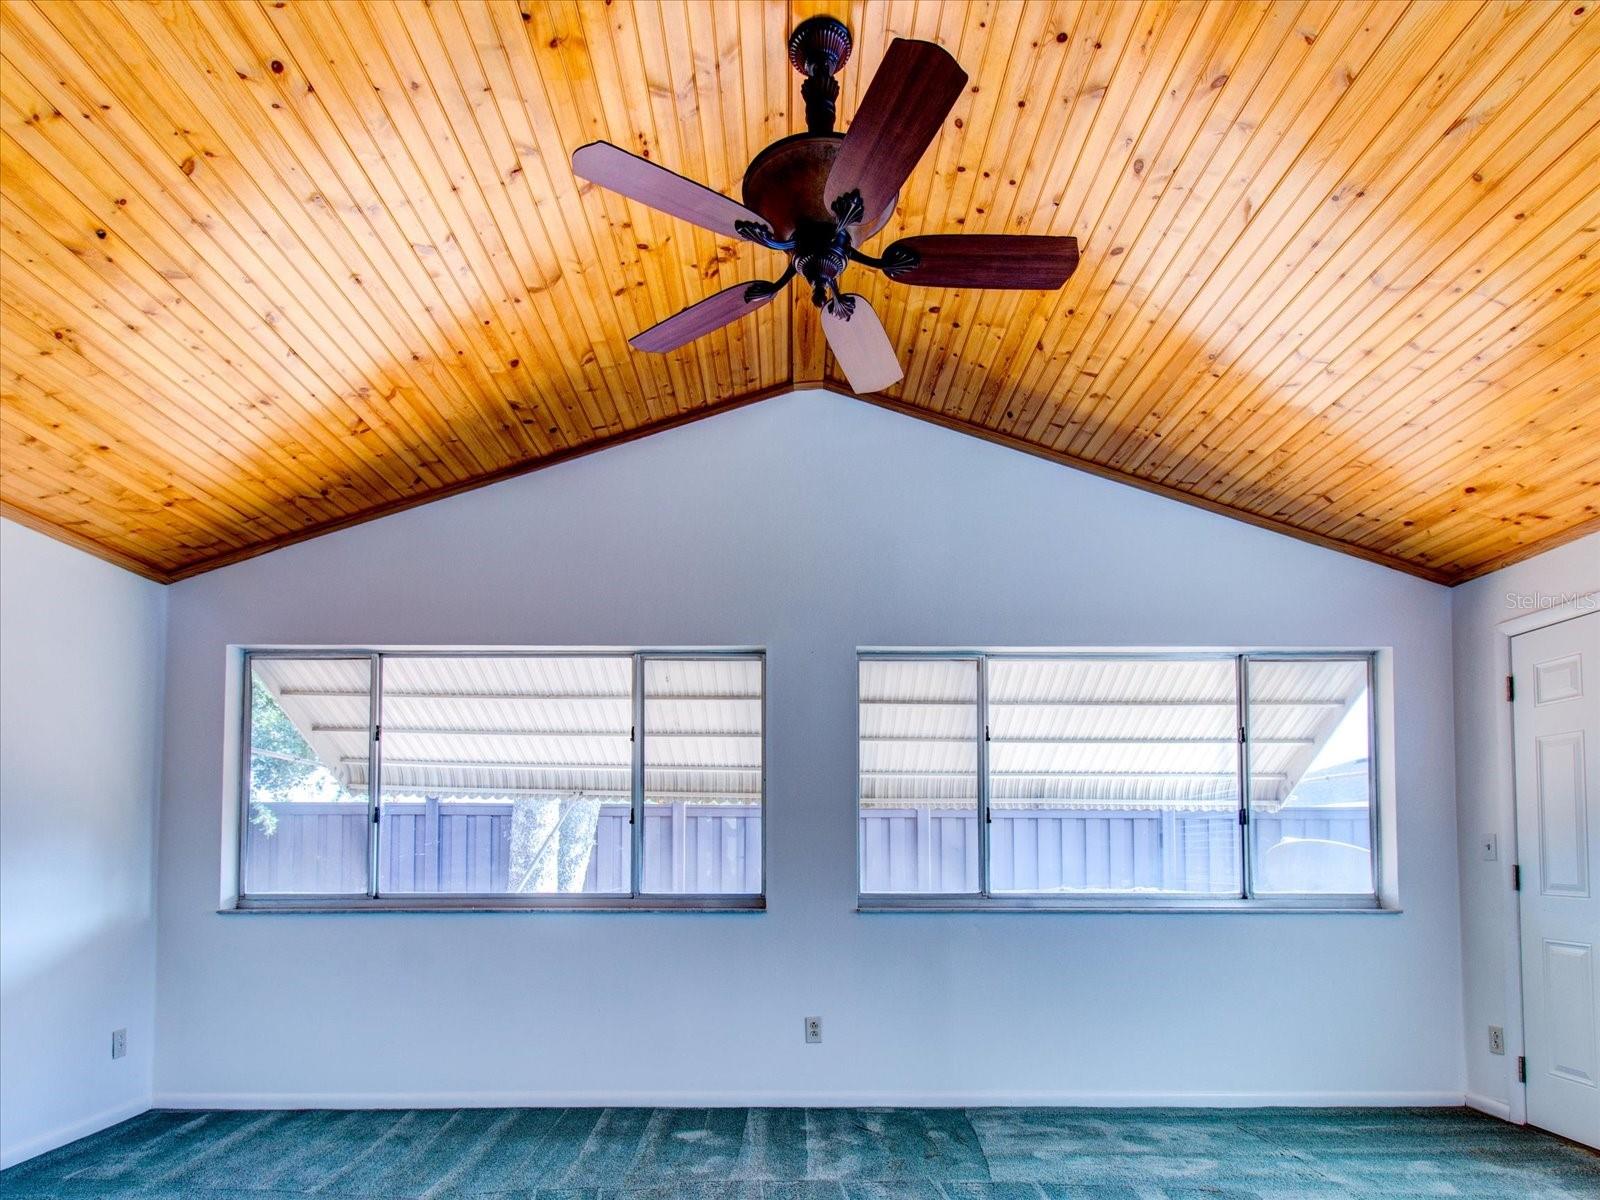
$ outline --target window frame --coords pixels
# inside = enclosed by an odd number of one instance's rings
[[[856,751],[854,834],[858,912],[1065,912],[1110,913],[1167,912],[1394,913],[1400,909],[1386,903],[1379,735],[1378,650],[1317,649],[1295,650],[1246,649],[1181,651],[1128,649],[1028,650],[857,648]],[[1140,894],[1112,891],[1061,893],[1012,891],[994,892],[990,886],[990,807],[988,666],[991,661],[1233,661],[1235,674],[1235,725],[1239,732],[1236,778],[1241,883],[1239,895]],[[1341,661],[1365,663],[1367,691],[1369,831],[1373,887],[1369,893],[1254,893],[1252,885],[1252,832],[1249,820],[1249,662],[1312,662]],[[860,665],[867,661],[924,661],[953,659],[977,661],[977,775],[978,891],[958,893],[870,892],[861,889],[861,787],[862,755]]]
[[[233,900],[221,912],[671,912],[756,912],[765,910],[768,863],[767,776],[767,661],[764,647],[608,648],[443,647],[391,649],[319,646],[315,647],[247,647],[241,651],[240,717],[235,805],[238,823],[233,850]],[[383,893],[378,890],[381,825],[383,662],[401,658],[602,658],[630,660],[630,746],[630,891],[626,893]],[[245,853],[249,819],[253,662],[268,659],[371,660],[371,691],[369,708],[367,814],[367,892],[360,893],[245,893]],[[668,893],[643,891],[644,776],[645,760],[644,683],[646,662],[655,659],[671,661],[725,659],[756,661],[760,671],[760,725],[759,752],[761,891],[756,893]]]

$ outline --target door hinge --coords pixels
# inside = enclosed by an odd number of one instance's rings
[[[1507,702],[1514,702],[1514,676],[1508,674],[1506,677],[1506,697]]]
[[[1512,889],[1520,892],[1521,888],[1521,875],[1520,864],[1513,864],[1511,870]]]
[[[1526,1060],[1524,1056],[1518,1056],[1517,1061],[1517,1081],[1520,1083],[1526,1083],[1527,1078],[1526,1065]]]

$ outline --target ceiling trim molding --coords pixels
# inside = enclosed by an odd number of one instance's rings
[[[0,515],[154,582],[170,584],[334,532],[551,467],[782,395],[818,390],[859,401],[1061,465],[1432,582],[1453,587],[1600,531],[1600,516],[1518,548],[1459,575],[1427,567],[1224,504],[1011,436],[1002,432],[880,394],[860,395],[833,378],[785,383],[680,414],[556,454],[511,465],[496,472],[404,498],[349,517],[280,536],[263,543],[228,551],[169,573],[8,502],[0,500]]]
[[[1275,519],[1238,509],[1175,488],[1027,441],[990,428],[878,394],[859,396],[829,382],[825,388],[920,420],[1113,481],[1324,548],[1334,550],[1435,583],[1451,586],[1464,580],[1437,569],[1426,567],[1361,546],[1329,538]]]
[[[1600,517],[1518,549],[1470,573],[1457,576],[1325,536],[1026,441],[990,428],[879,394],[860,395],[834,379],[793,382],[759,390],[654,422],[558,454],[517,463],[489,474],[411,496],[341,519],[279,536],[267,542],[228,551],[172,571],[164,571],[2,500],[0,515],[163,585],[177,582],[327,534],[564,463],[774,397],[806,391],[822,391],[852,399],[1179,502],[1442,585],[1454,586],[1600,529]]]
[[[5,500],[0,500],[0,516],[13,522],[124,569],[143,578],[162,584],[173,582],[168,573],[113,548],[105,546],[82,534],[62,526]]]

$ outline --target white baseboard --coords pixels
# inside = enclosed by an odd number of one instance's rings
[[[1466,1105],[1471,1108],[1506,1121],[1512,1121],[1510,1102],[1493,1099],[1472,1093],[1468,1093],[1465,1098]]]
[[[1462,1092],[1240,1092],[1218,1093],[980,1092],[747,1092],[661,1091],[625,1092],[577,1091],[509,1092],[435,1092],[217,1093],[163,1093],[155,1095],[151,1107],[179,1109],[369,1109],[521,1107],[858,1107],[1187,1107],[1208,1108],[1269,1107],[1459,1107],[1466,1101]]]
[[[145,1097],[101,1112],[92,1116],[18,1143],[0,1148],[0,1169],[7,1168],[102,1130],[150,1110],[154,1105],[150,1098]]]

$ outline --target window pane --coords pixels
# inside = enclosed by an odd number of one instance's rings
[[[1370,894],[1374,891],[1371,846],[1370,737],[1368,660],[1255,660],[1247,661],[1248,725],[1250,743],[1252,876],[1254,893]]]
[[[992,892],[1241,895],[1236,679],[1234,660],[996,659],[988,663],[990,810],[990,887]]]
[[[629,893],[631,881],[632,660],[627,657],[569,656],[383,657],[379,873],[379,891],[386,894],[476,894]]]
[[[859,664],[859,889],[864,893],[974,894],[979,889],[977,805],[978,663],[969,659],[890,660],[863,658]]]
[[[368,778],[371,713],[371,659],[251,657],[250,661],[248,814],[243,836],[241,889],[244,895],[298,894],[365,895],[368,890]]]
[[[718,657],[699,659],[648,658],[644,664],[645,778],[642,891],[660,894],[760,894],[762,890],[762,661],[757,658]]]

